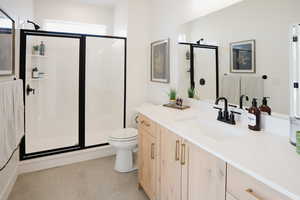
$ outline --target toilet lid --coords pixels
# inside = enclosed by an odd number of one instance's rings
[[[126,129],[121,129],[113,132],[113,133],[110,137],[111,139],[118,140],[124,140],[133,139],[137,137],[138,133],[136,129],[132,128],[124,128]]]

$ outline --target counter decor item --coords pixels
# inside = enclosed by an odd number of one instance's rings
[[[170,77],[169,57],[169,39],[165,39],[167,40],[154,41],[156,42],[151,43],[151,80],[152,82],[169,83]]]
[[[255,73],[256,69],[255,68],[255,40],[250,40],[246,41],[234,42],[230,44],[230,72],[233,73]]]
[[[272,115],[271,114],[271,108],[268,106],[267,99],[271,97],[263,97],[262,104],[259,108],[262,114]]]
[[[253,98],[252,105],[248,110],[248,128],[251,130],[256,131],[260,131],[261,129],[260,122],[261,112],[257,106],[257,99],[255,98]]]
[[[177,106],[181,106],[182,108],[183,104],[183,99],[181,98],[177,98],[176,100],[176,104]]]
[[[169,104],[165,104],[162,106],[172,108],[180,110],[184,110],[190,108],[190,106],[185,105],[181,105],[173,104],[167,103]]]
[[[296,145],[297,153],[300,154],[300,131],[297,131],[296,134]]]
[[[177,91],[174,89],[170,89],[170,92],[168,93],[169,99],[169,103],[172,104],[176,104]]]
[[[188,91],[188,98],[194,98],[195,96],[195,89],[193,88],[189,88]]]

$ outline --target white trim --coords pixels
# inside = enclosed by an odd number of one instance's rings
[[[79,162],[95,159],[110,156],[115,154],[115,153],[114,149],[110,146],[103,146],[105,147],[100,147],[83,150],[77,151],[61,154],[50,156],[34,159],[19,162],[19,174],[20,174],[37,171],[51,168]]]

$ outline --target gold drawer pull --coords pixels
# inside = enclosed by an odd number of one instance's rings
[[[252,196],[254,200],[263,200],[255,194],[253,190],[249,188],[249,189],[244,190],[248,193],[248,194]]]
[[[184,144],[182,144],[181,147],[181,164],[184,165],[185,165],[185,156],[186,150],[185,149],[186,145]]]
[[[149,123],[145,123],[147,122],[143,120],[142,119],[141,124],[143,124],[148,127],[150,127],[150,124]]]
[[[151,159],[154,159],[155,157],[154,152],[154,148],[155,144],[153,142],[151,145]]]
[[[180,141],[178,140],[176,140],[176,144],[175,153],[175,161],[178,161],[180,158],[179,151],[179,147],[180,143],[179,145]]]

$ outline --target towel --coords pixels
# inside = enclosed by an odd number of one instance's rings
[[[244,76],[242,77],[241,78],[241,94],[247,95],[249,97],[250,101],[245,104],[250,107],[252,99],[255,98],[261,99],[264,95],[264,81],[261,77],[257,76]]]
[[[238,76],[228,75],[224,75],[222,79],[221,87],[220,96],[225,97],[227,98],[229,103],[232,104],[238,105],[239,104],[240,90],[240,77]]]
[[[18,146],[22,137],[24,136],[24,115],[23,92],[23,84],[21,80],[11,81],[0,83],[0,168],[2,168],[8,161]]]

